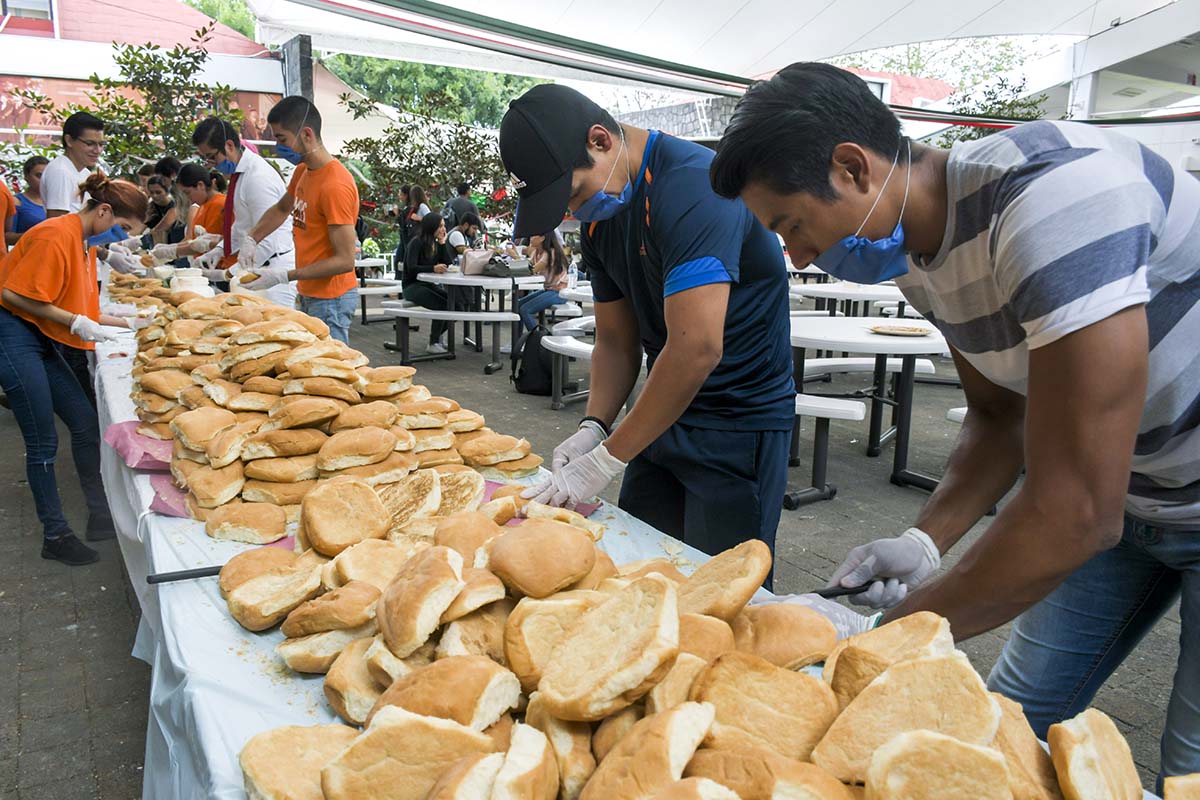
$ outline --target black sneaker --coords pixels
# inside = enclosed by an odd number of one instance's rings
[[[74,534],[68,534],[54,539],[44,539],[41,557],[46,559],[59,561],[70,566],[80,566],[97,562],[100,557],[98,552],[86,546]]]
[[[115,538],[116,533],[113,521],[111,516],[107,516],[101,517],[89,516],[85,537],[89,541],[103,541]]]

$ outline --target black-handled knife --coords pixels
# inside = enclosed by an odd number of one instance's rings
[[[151,574],[146,577],[147,584],[159,584],[215,576],[219,575],[222,565],[206,567],[170,572]]]
[[[845,596],[857,595],[865,592],[869,589],[871,584],[870,583],[856,587],[834,587],[819,589],[812,592],[811,593],[827,599]]]

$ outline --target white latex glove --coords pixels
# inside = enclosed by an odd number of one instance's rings
[[[153,324],[154,320],[152,317],[144,316],[131,316],[125,318],[126,323],[130,330],[135,331],[145,328]]]
[[[178,256],[178,244],[158,244],[151,250],[151,254],[157,263],[163,264],[175,260]]]
[[[122,248],[128,253],[129,253],[141,247],[141,237],[130,237],[114,245]]]
[[[139,258],[124,252],[117,251],[113,248],[109,248],[108,258],[106,263],[113,269],[119,273],[124,274],[142,274],[144,268]]]
[[[95,342],[116,341],[116,337],[104,330],[100,324],[81,314],[77,314],[73,319],[69,329],[71,333],[88,342]]]
[[[850,596],[850,602],[856,605],[867,605],[874,608],[890,608],[900,603],[908,594],[936,571],[940,565],[940,555],[936,546],[927,534],[916,528],[910,528],[899,537],[878,540],[853,548],[831,578],[829,585],[851,588],[873,583],[870,588],[862,594]]]
[[[522,497],[552,506],[572,507],[594,497],[625,469],[626,463],[612,456],[602,443],[590,451],[576,458],[554,473],[550,480],[524,491]]]
[[[229,276],[226,270],[222,269],[202,269],[202,275],[211,282],[225,282],[230,280]]]
[[[193,225],[193,232],[197,238],[201,237],[207,234],[206,230],[203,226],[197,225]]]
[[[245,271],[253,272],[256,264],[256,259],[255,257],[258,243],[250,236],[246,234],[238,251],[238,265]]]
[[[215,246],[214,246],[202,255],[198,256],[193,259],[196,267],[206,270],[210,270],[214,269],[224,256],[223,248],[220,246],[222,242],[219,239]]]
[[[243,287],[254,291],[260,291],[289,282],[288,274],[290,270],[284,267],[260,269],[258,272],[259,277],[251,282],[242,284]]]
[[[132,256],[130,249],[120,244],[112,244],[107,247],[110,254],[114,252]]]
[[[876,627],[882,615],[878,613],[867,615],[860,614],[830,599],[823,598],[812,593],[799,595],[779,595],[770,600],[760,601],[752,601],[750,605],[767,605],[773,603],[785,603],[807,607],[823,615],[833,623],[840,640],[861,633]]]
[[[223,236],[218,233],[203,233],[195,238],[195,242],[199,243],[201,251],[208,251],[215,247],[223,241]],[[199,228],[195,229],[199,232]]]
[[[138,307],[132,304],[125,304],[118,303],[114,304],[108,304],[101,307],[101,313],[107,315],[117,317],[131,317],[136,315],[138,311]]]
[[[568,463],[592,450],[606,439],[607,435],[599,424],[591,420],[584,420],[580,425],[579,430],[562,442],[554,449],[551,468],[553,472],[557,472]]]

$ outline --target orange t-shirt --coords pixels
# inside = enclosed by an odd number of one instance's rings
[[[187,235],[188,240],[195,238],[195,227],[200,225],[207,233],[220,235],[223,231],[225,195],[221,193],[217,193],[198,208],[191,221]]]
[[[9,219],[16,214],[17,207],[15,199],[7,185],[2,181],[0,181],[0,255],[6,254],[8,247],[3,233],[7,231]]]
[[[303,164],[297,166],[289,182],[288,191],[296,199],[292,215],[297,267],[304,267],[332,256],[334,252],[329,233],[329,225],[355,225],[360,205],[358,190],[353,177],[340,162],[334,160],[317,170],[311,171]],[[297,286],[299,294],[313,298],[327,299],[339,297],[358,286],[354,270],[344,273],[324,278],[299,280]]]
[[[79,215],[72,213],[49,219],[26,232],[0,263],[0,287],[33,300],[49,303],[73,314],[83,314],[93,320],[99,319],[99,294],[94,262],[85,255],[82,223]],[[94,345],[70,333],[69,328],[58,323],[24,313],[6,304],[0,298],[0,304],[11,313],[34,324],[49,338],[78,349],[94,349]]]

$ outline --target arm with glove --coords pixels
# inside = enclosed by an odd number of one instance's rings
[[[258,291],[291,281],[288,268],[276,267],[257,268],[256,252],[259,243],[285,222],[294,208],[295,198],[289,193],[285,192],[274,205],[268,208],[243,239],[237,251],[238,259],[235,274],[252,273],[258,276],[255,280],[242,284],[245,288]]]

